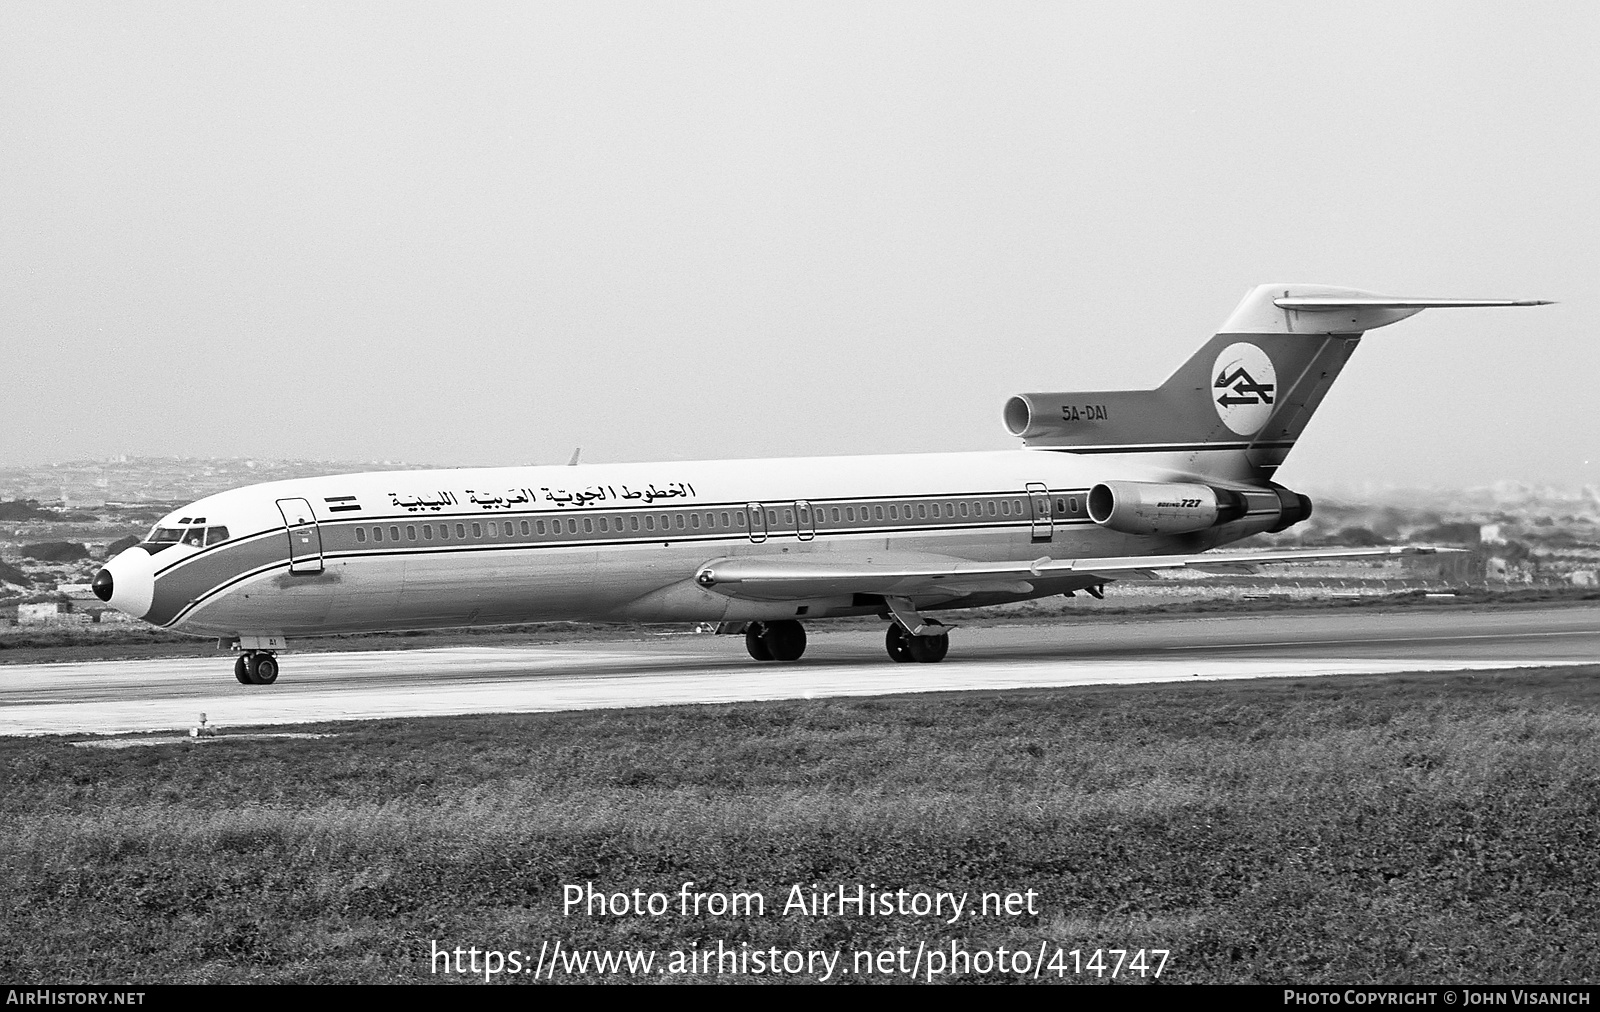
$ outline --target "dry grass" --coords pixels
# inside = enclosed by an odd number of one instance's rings
[[[529,950],[541,943],[666,949],[704,943],[867,948],[964,939],[968,945],[1146,946],[1171,949],[1170,981],[1544,981],[1593,979],[1592,925],[1599,921],[1600,695],[1591,670],[985,693],[350,724],[333,738],[82,751],[53,740],[0,740],[7,779],[0,820],[0,978],[49,981],[428,980],[428,941]],[[688,879],[705,889],[762,890],[775,910],[791,882],[960,890],[1041,890],[1042,917],[972,919],[954,927],[902,918],[562,918],[561,885],[591,881],[608,890],[675,890]]]

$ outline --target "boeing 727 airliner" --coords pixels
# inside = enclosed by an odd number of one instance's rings
[[[802,621],[875,614],[887,620],[886,651],[894,661],[939,662],[947,653],[950,628],[925,613],[1102,589],[1106,582],[1171,569],[1245,571],[1259,563],[1404,554],[1421,548],[1202,553],[1260,532],[1279,532],[1311,516],[1311,501],[1271,480],[1364,333],[1430,308],[1542,305],[1533,301],[1400,299],[1328,286],[1283,284],[1254,288],[1207,344],[1155,390],[1021,394],[1004,405],[1004,422],[1025,448],[998,452],[386,472],[270,482],[205,497],[161,519],[141,544],[112,558],[92,582],[101,600],[159,627],[217,637],[239,652],[234,674],[242,684],[271,684],[278,676],[276,653],[297,636],[569,620],[710,621],[743,636],[756,661],[797,661],[806,646]]]

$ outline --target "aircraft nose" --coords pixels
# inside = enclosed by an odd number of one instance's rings
[[[154,558],[142,548],[134,547],[126,550],[107,562],[93,580],[91,586],[96,596],[116,608],[136,618],[143,618],[152,609],[154,589]]]

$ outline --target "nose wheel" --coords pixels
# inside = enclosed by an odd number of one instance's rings
[[[279,671],[278,663],[272,653],[261,651],[247,651],[239,656],[236,660],[234,671],[236,678],[241,684],[252,685],[270,685],[276,681]]]

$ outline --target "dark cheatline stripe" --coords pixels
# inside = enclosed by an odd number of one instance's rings
[[[1099,446],[1083,445],[1037,447],[1041,451],[1086,454],[1178,453],[1208,451],[1263,449],[1290,449],[1295,445],[1293,441],[1262,441],[1253,443],[1243,442],[1176,444],[1126,444]]]
[[[352,511],[359,511],[363,508],[358,505],[344,505],[342,506],[334,506],[328,507],[328,512],[333,513]]]

